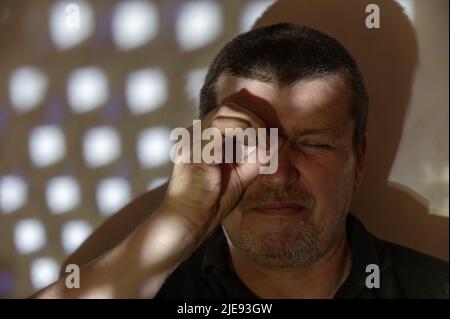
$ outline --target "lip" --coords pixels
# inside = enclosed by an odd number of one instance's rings
[[[303,213],[306,211],[306,207],[298,203],[292,202],[271,202],[252,208],[254,212],[266,215],[286,215]]]

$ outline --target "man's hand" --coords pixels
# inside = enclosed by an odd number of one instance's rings
[[[217,163],[208,164],[204,162],[194,164],[192,146],[189,163],[181,163],[175,164],[163,207],[185,221],[189,229],[202,240],[233,210],[248,185],[259,175],[259,163],[249,163],[245,161],[241,163]],[[208,128],[217,128],[224,137],[226,128],[240,128],[244,130],[250,127],[257,132],[258,128],[264,127],[264,123],[256,116],[247,110],[234,104],[229,104],[217,108],[210,112],[201,122],[202,131]],[[222,154],[225,154],[224,146],[225,137],[221,140],[214,143],[223,143],[218,147],[222,148]],[[202,147],[210,141],[201,141]],[[237,142],[245,144],[245,140]],[[256,146],[253,151],[257,152]],[[194,138],[192,133],[190,139]],[[191,140],[191,145],[195,142]],[[192,132],[192,126],[189,131]]]

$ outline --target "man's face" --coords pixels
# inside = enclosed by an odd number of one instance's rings
[[[338,243],[345,233],[345,218],[349,207],[354,186],[359,183],[364,157],[366,139],[356,151],[352,147],[354,121],[350,114],[351,92],[340,78],[335,76],[315,80],[301,81],[293,85],[280,87],[275,84],[244,79],[224,74],[219,79],[217,85],[217,97],[219,105],[231,102],[250,110],[264,121],[268,127],[278,127],[281,139],[278,155],[278,170],[272,175],[261,175],[249,185],[238,205],[222,223],[232,251],[240,256],[266,266],[291,267],[308,265],[317,260]]]

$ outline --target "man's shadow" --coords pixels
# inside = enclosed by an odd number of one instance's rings
[[[448,218],[429,214],[427,202],[413,191],[390,183],[388,179],[398,148],[405,118],[409,103],[414,76],[418,61],[418,47],[414,28],[400,6],[392,0],[384,0],[376,2],[380,9],[380,28],[367,28],[365,22],[368,15],[365,8],[370,2],[355,0],[338,1],[322,0],[280,0],[271,6],[253,26],[258,27],[283,22],[290,22],[314,28],[333,37],[343,44],[356,60],[362,72],[370,98],[368,133],[369,145],[363,183],[355,194],[351,210],[362,220],[368,229],[380,237],[430,254],[448,260]]]

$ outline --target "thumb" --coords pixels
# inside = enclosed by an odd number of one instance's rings
[[[242,189],[244,189],[259,175],[260,171],[260,164],[258,158],[258,147],[252,147],[248,149],[248,154],[245,159],[245,160],[238,164],[235,168],[235,173],[239,176],[237,176],[241,185]]]

